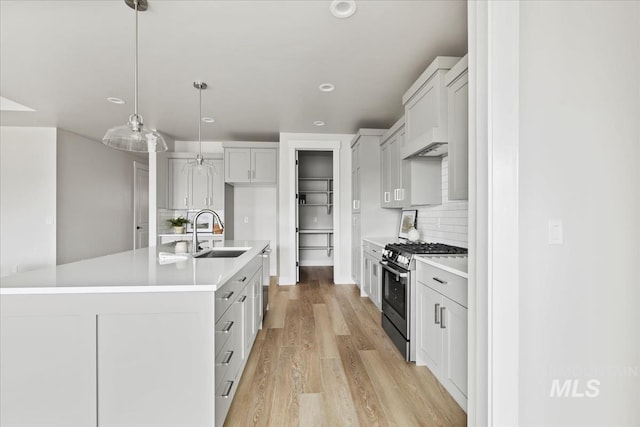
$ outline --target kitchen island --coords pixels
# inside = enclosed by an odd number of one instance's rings
[[[224,241],[225,248],[241,248],[247,252],[235,258],[190,258],[178,262],[160,265],[157,254],[174,251],[174,245],[146,248],[4,277],[0,282],[0,426],[40,425],[55,426],[203,426],[222,425],[262,319],[262,253],[270,243],[266,241]]]

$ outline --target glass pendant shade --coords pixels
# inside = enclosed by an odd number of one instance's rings
[[[202,155],[201,123],[202,113],[202,90],[207,88],[207,84],[203,82],[197,81],[192,84],[199,92],[199,107],[198,130],[199,151],[195,159],[188,162],[182,167],[182,173],[188,175],[190,179],[195,175],[212,177],[212,176],[217,175],[217,170],[215,166],[205,161]]]
[[[143,121],[142,117],[138,114],[138,12],[147,10],[148,5],[147,0],[125,0],[126,4],[135,10],[135,47],[134,88],[134,114],[131,115],[127,124],[110,128],[103,137],[102,142],[109,147],[125,151],[136,152],[163,152],[169,149],[162,135],[156,131],[144,127]]]
[[[160,152],[167,151],[168,147],[162,135],[156,131],[144,127],[140,116],[136,118],[132,115],[129,120],[128,124],[114,127],[108,130],[103,138],[103,143],[109,147],[125,151],[138,152]]]

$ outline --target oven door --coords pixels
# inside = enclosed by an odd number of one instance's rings
[[[408,340],[408,319],[410,303],[410,271],[398,267],[385,261],[381,261],[383,289],[382,296],[382,312],[391,322],[402,335]]]

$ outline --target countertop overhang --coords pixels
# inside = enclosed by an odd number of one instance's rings
[[[161,265],[158,260],[158,252],[174,252],[175,243],[139,249],[21,273],[0,278],[0,295],[109,293],[154,292],[212,292],[217,290],[269,245],[270,241],[225,240],[214,247],[239,248],[251,248],[237,258],[194,258],[190,256],[185,260]]]

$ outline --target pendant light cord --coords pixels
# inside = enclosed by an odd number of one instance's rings
[[[199,155],[202,156],[202,148],[201,133],[202,113],[202,83],[199,88],[199,112],[198,129],[199,149]]]
[[[135,76],[134,83],[134,113],[137,118],[138,114],[138,12],[139,0],[134,0],[135,12],[135,59],[134,72]]]

